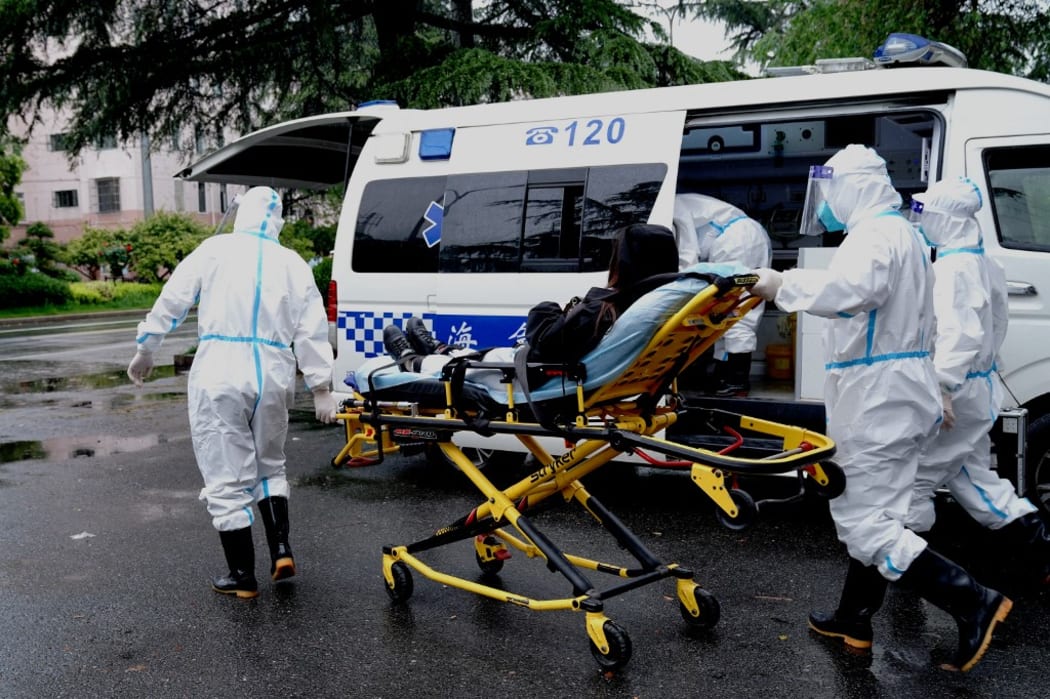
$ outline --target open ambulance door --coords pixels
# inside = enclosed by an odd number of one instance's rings
[[[382,115],[377,113],[364,113],[351,111],[307,117],[282,123],[253,132],[211,153],[174,175],[188,181],[299,189],[322,190],[345,184],[353,170],[363,145]]]

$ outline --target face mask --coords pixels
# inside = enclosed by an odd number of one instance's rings
[[[847,226],[837,218],[826,201],[819,204],[817,215],[819,220],[828,233],[832,233],[844,231]]]

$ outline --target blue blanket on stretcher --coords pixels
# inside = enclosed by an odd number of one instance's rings
[[[635,360],[662,325],[694,296],[709,285],[705,280],[694,277],[683,277],[659,287],[641,297],[620,316],[597,346],[580,360],[587,370],[583,387],[585,392],[593,391],[618,378]],[[377,391],[394,388],[409,388],[413,382],[440,380],[440,372],[420,373],[401,371],[388,356],[367,359],[353,375],[361,393],[369,393],[369,377]],[[502,404],[507,403],[506,386],[502,384],[500,370],[484,369],[469,369],[466,375],[466,382],[487,392],[493,401]],[[533,402],[558,399],[575,394],[575,384],[555,377],[530,392]],[[750,269],[734,264],[697,263],[684,271],[726,277],[748,273]],[[515,347],[490,349],[483,361],[513,363]],[[518,389],[514,393],[515,403],[525,402],[525,395]]]

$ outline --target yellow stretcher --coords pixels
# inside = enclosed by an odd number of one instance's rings
[[[741,521],[755,515],[753,501],[731,484],[736,474],[806,473],[816,488],[832,498],[845,486],[841,469],[830,460],[836,450],[830,438],[804,429],[720,411],[710,411],[709,418],[735,434],[772,436],[782,441],[782,451],[755,460],[678,444],[659,436],[684,410],[674,378],[759,300],[746,292],[757,279],[751,275],[718,276],[700,271],[648,293],[627,310],[596,350],[576,365],[544,368],[562,376],[527,397],[514,387],[515,363],[485,363],[470,359],[448,365],[439,377],[429,378],[430,399],[411,401],[412,385],[381,387],[383,372],[357,377],[370,386],[343,403],[339,417],[345,422],[346,444],[333,460],[333,466],[377,463],[406,443],[436,446],[473,483],[484,499],[470,512],[416,543],[383,546],[382,569],[390,598],[401,603],[413,594],[412,570],[438,583],[534,610],[583,611],[592,654],[603,669],[621,668],[632,656],[628,633],[604,614],[605,600],[664,578],[674,578],[681,615],[690,626],[710,629],[720,618],[718,599],[695,582],[692,570],[657,558],[642,541],[584,487],[582,479],[624,453],[662,454],[666,462],[649,457],[654,464],[687,465],[694,483],[713,500],[728,521]],[[499,574],[514,548],[530,559],[540,557],[572,586],[569,597],[543,600],[441,572],[425,563],[421,555],[433,548],[472,539],[475,557],[483,578]],[[581,506],[637,561],[632,567],[597,561],[564,552],[529,520],[529,509],[554,496]],[[461,430],[514,435],[535,458],[539,468],[518,482],[500,490],[451,440]],[[463,399],[481,371],[498,376],[504,390],[500,401],[482,392],[481,408]],[[565,439],[566,452],[550,455],[536,438],[552,436]],[[618,581],[600,590],[585,572],[608,573]],[[384,376],[405,380],[394,369]]]

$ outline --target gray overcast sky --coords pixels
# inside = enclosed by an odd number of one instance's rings
[[[652,18],[660,23],[666,32],[670,34],[674,46],[683,52],[702,60],[730,60],[731,56],[725,36],[724,23],[697,20],[690,17],[684,18],[680,12],[671,13],[669,9],[662,12],[655,8],[654,5],[670,9],[674,4],[671,0],[639,1],[636,11]],[[673,26],[669,26],[673,16]]]

